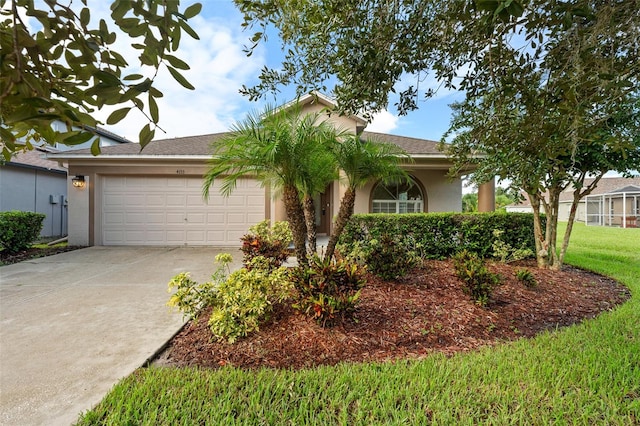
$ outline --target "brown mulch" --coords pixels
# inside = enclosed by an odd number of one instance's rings
[[[49,256],[82,248],[81,246],[60,246],[54,247],[40,248],[36,248],[34,247],[20,251],[16,253],[9,253],[5,251],[0,251],[0,265],[7,265],[17,263],[31,259]]]
[[[612,309],[630,298],[629,289],[608,278],[568,266],[557,272],[537,269],[533,261],[510,264],[491,263],[490,270],[502,274],[503,284],[496,289],[488,305],[484,308],[475,304],[463,293],[461,282],[455,277],[451,261],[430,261],[401,281],[387,282],[371,277],[363,290],[354,320],[346,320],[331,328],[321,328],[314,321],[286,306],[277,306],[269,321],[259,331],[233,344],[213,341],[207,323],[209,312],[204,312],[199,322],[189,322],[155,361],[156,365],[217,367],[229,365],[245,368],[265,367],[297,369],[319,365],[332,365],[342,362],[367,362],[421,357],[438,352],[449,355],[524,337],[531,337],[542,331],[570,325]],[[531,271],[539,285],[529,289],[515,278],[515,271],[524,267]]]

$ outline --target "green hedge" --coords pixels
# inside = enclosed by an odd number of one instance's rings
[[[43,222],[46,216],[40,213],[13,211],[7,212],[0,212],[0,247],[8,252],[13,253],[29,248],[32,244],[39,236],[43,226]]]
[[[374,239],[379,240],[386,235],[394,235],[418,252],[425,258],[440,259],[447,258],[464,249],[484,257],[490,257],[493,253],[492,243],[497,239],[493,234],[494,230],[504,231],[500,239],[514,248],[529,248],[535,254],[535,246],[533,226],[533,214],[496,212],[467,214],[457,213],[391,214],[355,214],[348,223],[341,237],[340,242],[343,253],[350,253],[356,244]]]

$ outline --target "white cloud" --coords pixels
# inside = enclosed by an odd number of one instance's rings
[[[375,114],[370,124],[366,128],[367,131],[383,133],[388,133],[397,128],[398,126],[399,117],[390,113],[388,110],[384,110]]]
[[[160,139],[226,131],[232,123],[243,118],[250,106],[248,100],[242,96],[238,92],[243,83],[249,83],[257,75],[260,68],[265,62],[263,49],[257,49],[250,58],[242,50],[247,41],[248,34],[241,31],[240,18],[234,19],[228,16],[222,18],[208,17],[203,14],[189,21],[193,29],[198,33],[200,40],[194,40],[184,32],[178,51],[174,54],[190,65],[191,69],[186,71],[180,71],[191,84],[195,86],[195,90],[188,90],[175,81],[165,67],[161,68],[154,85],[165,95],[158,100],[160,115],[159,126],[167,132],[156,130],[155,139]],[[126,118],[116,125],[102,127],[133,141],[138,141],[138,132],[147,123],[147,119],[138,111],[132,110]],[[139,70],[137,52],[129,46],[131,40],[124,35],[119,35],[114,49],[123,54],[131,66],[124,74],[138,72],[148,75],[150,70]],[[98,19],[103,16],[110,23],[108,7],[96,10],[92,9],[92,18]],[[123,106],[112,108],[105,108],[94,115],[104,122],[112,111]],[[146,102],[146,95],[142,99]]]

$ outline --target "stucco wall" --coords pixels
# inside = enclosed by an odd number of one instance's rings
[[[53,237],[66,235],[67,227],[67,207],[65,201],[67,194],[66,173],[59,173],[33,168],[20,167],[5,165],[0,168],[0,211],[7,211],[16,210],[42,213],[46,215],[41,233],[41,237]]]
[[[70,245],[85,246],[90,245],[89,233],[90,213],[90,192],[92,192],[90,186],[92,182],[90,176],[85,176],[85,188],[77,188],[72,186],[71,179],[72,175],[67,182],[68,186],[69,222],[68,241]]]
[[[326,117],[326,121],[334,125],[337,129],[344,130],[354,133],[356,132],[356,121],[352,118],[345,116],[341,116],[336,113],[334,113]],[[327,113],[326,106],[321,104],[313,103],[304,105],[303,109],[304,113],[320,113],[325,114]]]

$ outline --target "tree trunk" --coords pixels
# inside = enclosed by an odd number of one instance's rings
[[[314,256],[317,252],[317,237],[316,233],[315,212],[314,198],[307,194],[304,197],[303,202],[303,206],[306,225],[307,235],[307,254],[309,257]]]
[[[540,217],[540,201],[537,194],[529,193],[528,194],[533,211],[534,229],[534,235],[537,263],[539,268],[544,269],[548,267],[547,254],[548,253],[544,237],[542,233],[542,229]]]
[[[579,202],[587,195],[591,194],[601,179],[605,172],[601,172],[588,186],[586,189],[582,190],[582,188],[586,175],[582,174],[575,182],[576,186],[580,186],[573,191],[573,199],[567,225],[562,244],[558,261],[560,266],[563,264],[565,255],[568,247],[572,231]]]
[[[335,250],[338,240],[348,221],[353,214],[355,202],[356,194],[355,188],[349,187],[342,198],[339,211],[334,223],[334,224],[328,243],[325,255],[325,259],[331,259],[334,255]]]
[[[547,230],[546,237],[548,248],[548,262],[550,269],[558,270],[560,266],[558,261],[557,244],[557,234],[559,202],[559,196],[562,188],[555,186],[549,189],[549,201],[547,211]]]
[[[578,204],[580,200],[580,190],[576,189],[573,194],[573,199],[568,219],[567,227],[564,234],[563,240],[558,259],[558,269],[562,266],[568,245],[574,222]]]
[[[305,241],[307,232],[304,218],[304,214],[298,191],[294,186],[288,185],[284,187],[283,194],[283,199],[289,222],[291,225],[292,230],[295,254],[299,265],[304,266],[308,266],[308,260],[306,254],[306,246]]]

